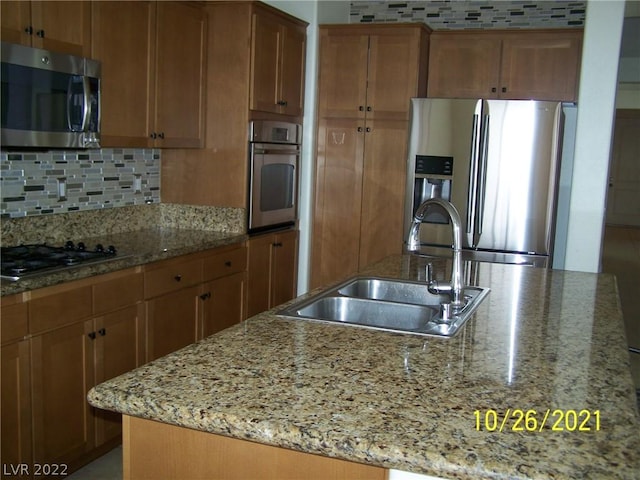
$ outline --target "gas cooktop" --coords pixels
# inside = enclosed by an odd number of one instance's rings
[[[71,241],[67,241],[64,246],[52,246],[45,244],[32,244],[7,247],[0,247],[0,277],[5,280],[16,281],[27,277],[64,270],[73,267],[111,260],[117,258],[117,252],[114,246],[110,245],[105,248],[102,244],[98,244],[90,251],[83,242],[75,243]]]

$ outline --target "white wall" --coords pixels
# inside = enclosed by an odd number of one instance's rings
[[[624,13],[624,1],[618,0],[606,1],[589,0],[587,6],[579,93],[575,151],[565,263],[565,269],[594,272],[600,271],[600,262],[605,213],[609,163],[615,107],[619,53]]]

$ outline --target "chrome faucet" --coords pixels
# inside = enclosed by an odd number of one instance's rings
[[[451,300],[451,305],[455,308],[460,308],[464,306],[464,287],[462,281],[462,249],[461,220],[458,212],[454,205],[444,199],[436,198],[432,198],[423,202],[416,211],[409,233],[407,243],[407,251],[412,252],[418,252],[420,248],[420,241],[419,230],[427,210],[436,204],[446,211],[450,218],[452,223],[453,245],[453,260],[450,283],[440,282],[432,278],[431,268],[427,267],[427,279],[429,292],[433,294],[446,294],[450,296]]]

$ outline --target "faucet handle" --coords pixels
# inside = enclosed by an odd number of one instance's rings
[[[430,284],[433,280],[433,264],[431,263],[427,263],[425,269],[425,278],[427,283]]]

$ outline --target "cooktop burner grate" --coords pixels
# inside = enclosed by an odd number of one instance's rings
[[[2,278],[15,281],[28,276],[47,273],[85,264],[106,261],[116,258],[117,254],[116,248],[110,245],[106,248],[99,244],[91,251],[81,241],[77,245],[70,241],[63,246],[52,246],[45,244],[31,244],[7,247],[0,247],[0,272]]]

